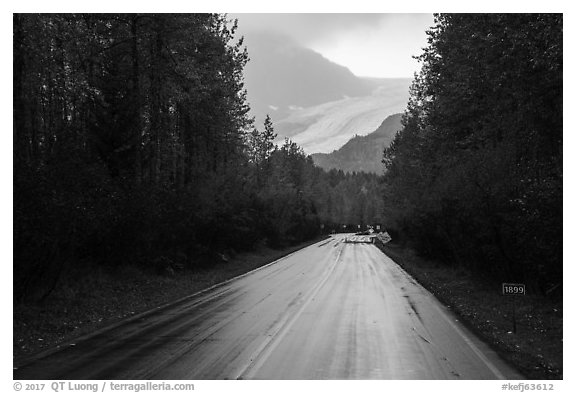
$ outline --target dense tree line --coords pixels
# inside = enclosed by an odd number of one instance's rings
[[[405,239],[412,238],[420,251],[446,262],[482,273],[488,277],[505,280],[525,281],[535,289],[553,291],[562,281],[562,15],[516,14],[435,15],[435,25],[428,33],[428,45],[419,59],[423,68],[412,85],[410,102],[403,119],[403,129],[384,153],[386,193],[386,214],[393,231]]]
[[[247,50],[235,35],[236,24],[223,15],[211,14],[49,14],[13,15],[13,76],[14,254],[15,299],[25,301],[46,298],[65,273],[81,264],[114,266],[132,264],[157,270],[209,266],[218,261],[222,252],[247,250],[263,243],[278,246],[310,239],[338,221],[367,222],[379,209],[376,177],[333,172],[328,174],[317,168],[298,146],[288,140],[278,148],[271,142],[275,138],[272,121],[268,118],[260,132],[249,116],[242,71],[248,59]],[[357,193],[363,201],[357,208],[353,201]]]

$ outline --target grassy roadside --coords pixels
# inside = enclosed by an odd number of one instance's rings
[[[278,250],[263,247],[253,252],[239,254],[226,263],[220,263],[210,269],[198,269],[179,273],[172,276],[160,276],[129,266],[124,266],[114,271],[93,268],[75,272],[63,280],[62,285],[41,305],[13,304],[13,356],[15,362],[41,351],[55,346],[63,342],[89,333],[125,318],[174,301],[250,271],[323,239],[319,238],[302,244]]]
[[[513,365],[529,379],[563,379],[563,315],[562,300],[553,300],[531,295],[511,299],[501,296],[501,283],[490,283],[481,281],[471,273],[440,265],[417,256],[413,250],[392,244],[383,245],[377,242],[378,247],[459,316],[464,323],[497,351],[501,357]],[[516,303],[517,334],[512,333],[512,300]]]

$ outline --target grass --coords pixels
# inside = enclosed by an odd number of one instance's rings
[[[378,244],[379,248],[459,316],[464,323],[497,351],[502,358],[514,366],[529,379],[563,379],[563,318],[562,299],[550,299],[535,295],[518,296],[513,298],[501,295],[501,282],[486,282],[470,272],[441,265],[421,258],[411,249],[392,244]],[[517,324],[517,333],[512,332],[512,315],[514,305]]]
[[[14,304],[13,315],[13,355],[15,364],[31,355],[56,346],[61,343],[89,333],[125,318],[174,301],[250,271],[318,241],[317,239],[309,242],[279,250],[262,247],[253,252],[239,254],[226,263],[222,262],[210,269],[198,269],[180,272],[171,276],[162,276],[127,265],[114,270],[95,267],[86,267],[70,273],[64,278],[59,286],[43,304]]]

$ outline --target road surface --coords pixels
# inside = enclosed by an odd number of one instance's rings
[[[391,260],[364,237],[337,235],[310,246],[246,275],[163,308],[139,315],[17,366],[14,371],[14,379],[303,379],[519,379],[524,378],[503,362],[497,355],[459,323],[454,315]]]

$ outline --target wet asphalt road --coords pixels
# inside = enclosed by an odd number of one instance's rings
[[[523,377],[499,359],[497,355],[459,323],[454,315],[378,249],[366,237],[338,235],[312,245],[242,277],[182,300],[167,307],[139,315],[20,365],[14,371],[14,379],[304,379],[519,379]]]

